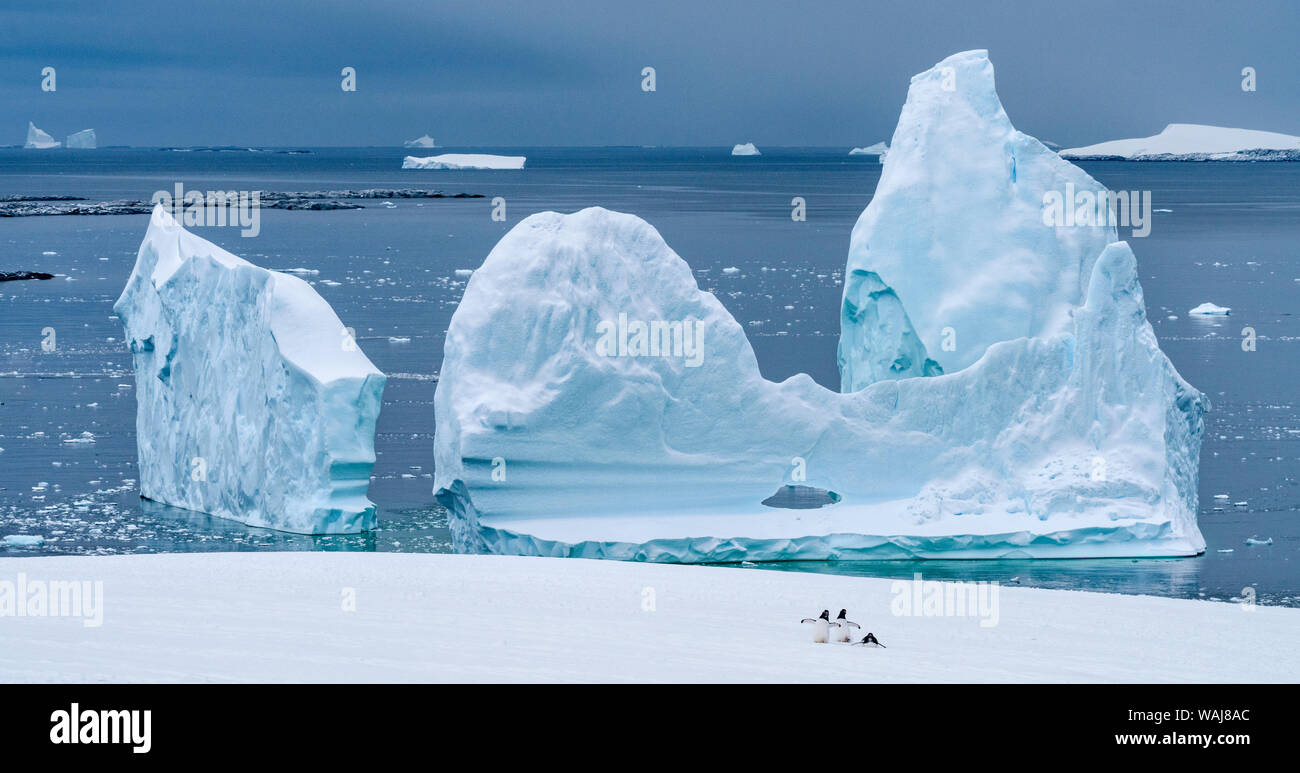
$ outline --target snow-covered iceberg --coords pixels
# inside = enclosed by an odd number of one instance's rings
[[[731,155],[736,156],[757,156],[762,154],[753,143],[736,144],[732,150]]]
[[[882,162],[888,151],[888,146],[885,142],[881,141],[865,147],[855,147],[850,150],[848,155],[871,155],[878,156]]]
[[[50,134],[34,126],[34,123],[29,122],[26,141],[24,147],[26,149],[51,149],[60,147],[61,143],[54,140]]]
[[[458,550],[688,562],[791,559],[1172,556],[1199,554],[1205,547],[1194,517],[1204,397],[1178,377],[1147,324],[1134,254],[1106,228],[1055,228],[1043,225],[1041,194],[1055,185],[1101,186],[1033,140],[1011,128],[994,91],[991,65],[983,51],[959,54],[914,78],[876,195],[855,229],[849,264],[841,354],[849,389],[831,392],[801,373],[777,384],[764,379],[743,329],[647,222],[603,209],[531,215],[510,231],[473,274],[450,324],[435,402],[436,496],[448,509]],[[765,506],[776,490],[821,493],[828,505],[812,510]],[[949,325],[957,330],[957,349],[945,346]]]
[[[437,156],[425,157],[405,156],[402,169],[480,170],[517,170],[525,168],[526,156],[508,156],[485,154],[442,154]]]
[[[73,133],[66,138],[65,147],[71,149],[97,149],[97,139],[94,129],[86,129],[81,131]]]
[[[373,439],[385,377],[367,359],[329,305],[301,278],[260,268],[184,230],[162,206],[156,207],[130,278],[114,309],[123,322],[135,366],[140,491],[149,499],[250,524],[298,533],[350,533],[374,527],[376,510],[366,495],[374,457]]]
[[[1300,160],[1300,137],[1273,132],[1192,124],[1169,124],[1159,134],[1149,137],[1117,140],[1059,151],[1063,157],[1074,159],[1118,159],[1138,161],[1148,160],[1165,161],[1177,160],[1194,161],[1273,161]]]
[[[435,147],[435,142],[433,138],[427,134],[415,139],[404,142],[404,147],[409,148],[419,148],[426,149]]]
[[[1188,315],[1199,316],[1229,316],[1232,308],[1219,306],[1210,302],[1204,302],[1193,308],[1188,311]]]

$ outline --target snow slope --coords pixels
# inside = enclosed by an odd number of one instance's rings
[[[230,553],[0,559],[0,582],[15,583],[18,572],[42,580],[103,580],[103,626],[89,629],[76,618],[0,617],[0,682],[220,682],[629,681],[858,683],[887,682],[1292,682],[1300,680],[1300,610],[1149,597],[1000,587],[996,625],[982,627],[978,616],[894,616],[891,580],[741,569],[515,557],[322,552],[318,553]],[[841,607],[886,645],[886,650],[814,643],[801,618]],[[356,611],[342,610],[348,589],[352,589]]]
[[[26,142],[24,146],[25,149],[51,149],[60,147],[62,144],[56,141],[46,132],[34,126],[33,122],[29,122]]]
[[[458,550],[679,562],[890,557],[998,558],[1192,555],[1205,548],[1194,518],[1204,397],[1179,377],[1147,324],[1134,254],[1108,227],[1051,228],[1041,222],[1042,193],[1055,185],[1100,186],[1040,144],[1011,128],[993,90],[991,66],[982,52],[967,52],[940,64],[956,69],[957,92],[943,91],[936,70],[916,77],[875,197],[855,229],[849,260],[840,366],[853,390],[829,392],[801,373],[779,384],[764,380],[743,329],[653,228],[637,217],[600,209],[531,215],[505,235],[471,277],[450,323],[435,401],[435,495],[449,510]],[[835,503],[812,511],[763,506],[779,486],[804,485],[834,492]],[[946,324],[957,324],[957,352],[941,347]]]
[[[1159,134],[1149,137],[1117,140],[1059,151],[1063,157],[1076,159],[1095,158],[1122,158],[1130,160],[1300,160],[1300,137],[1272,132],[1192,124],[1169,124]]]
[[[410,156],[404,158],[402,169],[485,170],[516,170],[525,168],[526,156],[505,156],[485,154],[442,154],[437,156],[423,158]]]
[[[184,230],[161,205],[154,210],[132,274],[114,308],[124,325],[135,368],[140,490],[149,499],[250,524],[301,533],[353,532],[374,527],[374,505],[365,497],[374,460],[373,437],[385,378],[364,355],[327,303],[301,278],[260,268]]]

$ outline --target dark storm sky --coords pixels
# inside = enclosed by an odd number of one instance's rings
[[[749,140],[762,145],[862,145],[890,137],[911,76],[955,51],[987,47],[996,68],[1000,95],[1017,129],[1068,146],[1156,133],[1168,122],[1206,123],[1300,134],[1300,2],[1120,2],[840,2],[660,0],[641,2],[338,2],[96,2],[7,3],[0,16],[0,144],[22,143],[28,119],[58,138],[92,126],[104,145],[393,145],[427,132],[444,145],[725,145]],[[358,69],[358,91],[346,94],[339,88],[344,65]],[[42,93],[40,71],[46,65],[57,68],[57,92]],[[640,70],[656,67],[658,91],[642,93]],[[1243,93],[1241,69],[1257,68],[1258,91]]]

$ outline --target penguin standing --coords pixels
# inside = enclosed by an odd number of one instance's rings
[[[846,619],[846,609],[842,609],[833,624],[835,626],[834,641],[843,643],[851,641],[850,628],[861,628],[858,624]]]
[[[813,637],[812,639],[814,643],[826,643],[828,639],[830,623],[829,614],[829,610],[824,610],[818,618],[805,618],[800,622],[804,624],[809,623],[813,623]]]
[[[872,632],[868,632],[860,642],[854,643],[854,646],[862,646],[880,648],[884,648],[886,645],[881,644]]]

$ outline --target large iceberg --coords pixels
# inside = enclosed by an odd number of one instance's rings
[[[1167,125],[1159,134],[1148,137],[1116,140],[1059,151],[1063,157],[1074,159],[1107,159],[1141,161],[1289,161],[1300,160],[1300,137],[1274,132],[1204,125],[1175,123]]]
[[[418,138],[404,142],[404,147],[409,148],[419,148],[426,149],[436,147],[434,139],[430,135],[426,134]]]
[[[1056,185],[1101,190],[1093,180],[1011,126],[998,102],[988,59],[982,51],[957,54],[913,80],[875,198],[853,230],[840,358],[846,369],[844,392],[827,391],[802,373],[777,384],[764,379],[743,329],[650,225],[633,216],[600,209],[532,215],[510,230],[473,274],[450,324],[435,404],[436,496],[448,509],[458,550],[685,562],[807,559],[1182,556],[1204,551],[1194,516],[1204,397],[1178,377],[1147,323],[1133,252],[1108,228],[1044,226],[1042,196]]]
[[[526,156],[507,156],[487,154],[442,154],[437,156],[427,157],[405,156],[402,169],[451,170],[516,170],[523,169],[526,163]]]
[[[184,230],[161,205],[154,211],[131,276],[114,309],[124,324],[135,367],[140,490],[149,499],[258,526],[300,533],[351,533],[374,527],[375,507],[367,498],[370,471],[375,460],[373,439],[385,377],[367,359],[329,305],[301,278],[260,268]]]
[[[86,129],[69,135],[66,139],[65,147],[71,149],[97,149],[97,139],[94,129]]]
[[[24,147],[26,149],[52,149],[61,147],[61,143],[55,140],[46,132],[34,126],[35,123],[29,122],[26,141]]]
[[[737,156],[757,156],[761,154],[757,147],[752,143],[735,144],[730,155]]]

